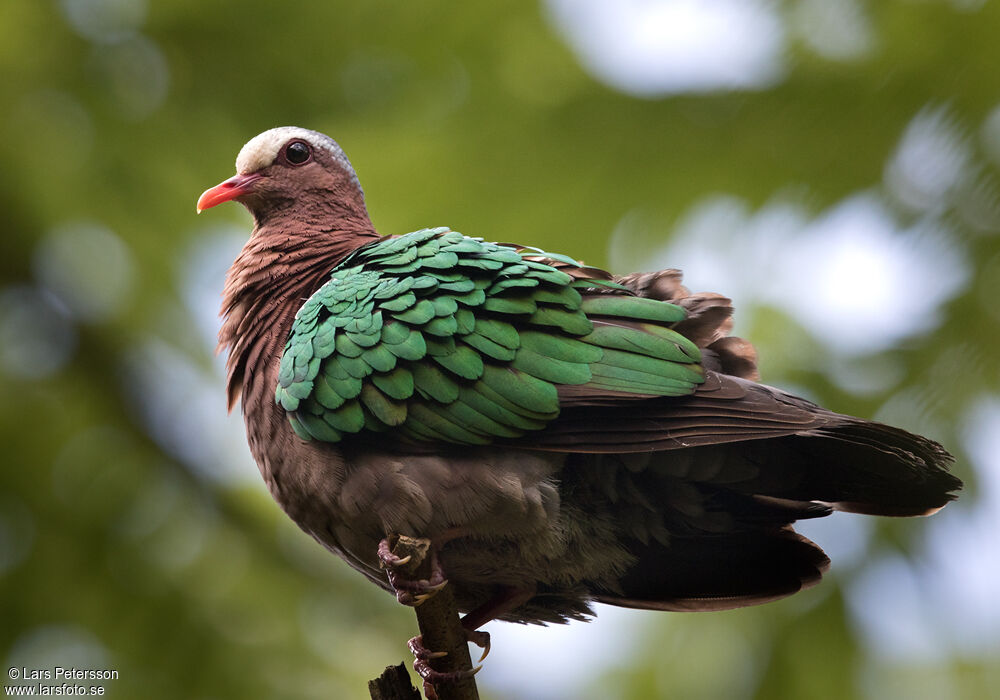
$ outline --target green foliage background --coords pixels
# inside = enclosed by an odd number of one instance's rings
[[[287,523],[258,480],[198,470],[155,429],[133,367],[137,361],[166,384],[178,363],[217,393],[207,408],[201,396],[179,397],[170,415],[226,410],[218,371],[184,296],[191,251],[229,226],[249,229],[247,213],[231,206],[194,219],[199,192],[229,176],[238,147],[264,128],[291,123],[331,133],[344,147],[360,175],[375,225],[386,234],[440,224],[488,239],[521,241],[607,266],[609,236],[628,211],[642,209],[662,243],[680,215],[708,194],[727,191],[758,207],[789,187],[815,213],[854,192],[879,186],[887,160],[907,125],[924,107],[946,105],[976,150],[983,209],[975,222],[957,212],[949,218],[974,267],[969,284],[945,307],[941,326],[875,358],[902,370],[900,382],[882,392],[853,396],[825,373],[828,350],[815,344],[806,356],[782,349],[789,342],[813,343],[781,311],[764,309],[739,329],[758,343],[768,383],[797,386],[836,410],[870,417],[894,395],[914,388],[932,398],[920,425],[960,455],[956,471],[969,485],[958,509],[976,504],[976,473],[962,453],[962,420],[973,402],[1000,390],[1000,251],[995,162],[983,155],[978,130],[1000,101],[1000,6],[996,3],[862,2],[878,38],[875,52],[856,62],[830,62],[792,42],[789,74],[770,89],[639,100],[604,86],[585,72],[538,3],[262,2],[5,0],[0,5],[0,207],[4,222],[0,243],[0,426],[0,654],[9,666],[86,665],[119,669],[120,679],[106,683],[108,696],[120,698],[366,697],[365,681],[404,656],[414,618]],[[929,660],[886,657],[871,648],[846,612],[842,587],[883,552],[918,552],[923,522],[880,522],[864,560],[835,571],[821,587],[761,609],[696,616],[650,614],[639,653],[600,674],[591,697],[760,698],[987,697],[1000,680],[996,648],[951,648]],[[90,277],[125,275],[107,314],[70,314],[46,295],[41,251],[53,231],[83,222],[109,229],[124,245],[128,274],[91,249],[78,251]],[[19,304],[28,294],[59,318],[39,342],[64,356],[50,372],[18,370],[39,307]],[[491,695],[489,661],[480,685]]]

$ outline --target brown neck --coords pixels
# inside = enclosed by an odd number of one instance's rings
[[[266,364],[277,361],[297,310],[312,293],[328,280],[331,269],[353,251],[379,238],[368,218],[344,217],[338,219],[335,229],[323,228],[310,217],[279,221],[277,217],[260,217],[251,237],[227,273],[221,313],[224,319],[219,336],[219,349],[228,349],[227,372],[228,401],[230,410],[240,395],[244,393],[244,406],[263,390],[273,392],[274,387],[253,387],[254,381],[267,375]]]
[[[330,222],[335,222],[338,229],[353,232],[372,228],[361,191],[342,183],[323,182],[310,187],[308,182],[297,188],[291,189],[284,194],[270,193],[267,198],[250,199],[245,203],[255,218],[257,230],[272,227],[290,226],[322,232],[330,230]]]

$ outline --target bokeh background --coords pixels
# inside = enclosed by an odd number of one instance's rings
[[[698,615],[642,613],[601,607],[597,622],[543,629],[492,623],[494,650],[478,680],[486,698],[987,698],[1000,684],[1000,4],[979,0],[508,0],[502,3],[143,0],[3,0],[0,4],[0,462],[0,658],[8,668],[117,668],[120,678],[103,684],[112,698],[365,698],[365,681],[405,657],[414,617],[298,531],[270,500],[245,447],[240,415],[226,416],[220,359],[213,355],[223,273],[248,235],[249,216],[237,206],[194,215],[199,192],[230,176],[239,146],[266,127],[293,123],[333,134],[354,160],[377,228],[391,234],[442,224],[475,236],[532,244],[617,270],[681,267],[691,288],[729,293],[738,308],[737,331],[758,344],[764,379],[844,412],[880,419],[937,438],[958,456],[956,471],[968,484],[961,500],[930,520],[891,521],[839,515],[803,529],[830,552],[835,566],[823,585],[779,603],[741,611]]]

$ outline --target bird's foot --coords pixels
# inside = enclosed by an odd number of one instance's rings
[[[424,646],[422,636],[418,635],[409,640],[408,646],[414,657],[414,670],[423,678],[423,689],[428,700],[437,700],[435,685],[442,683],[448,683],[474,676],[483,668],[478,664],[470,669],[461,671],[441,672],[432,668],[430,664],[431,660],[447,656],[447,652],[439,651],[430,651]],[[482,662],[488,654],[490,649],[490,636],[487,632],[472,630],[466,630],[466,640],[484,649],[478,662]]]
[[[402,570],[411,561],[411,556],[399,557],[392,552],[388,537],[379,542],[378,553],[381,567],[385,570],[390,584],[395,592],[399,603],[410,606],[418,606],[432,597],[446,586],[448,582],[438,559],[435,547],[428,542],[431,569],[429,578],[423,579],[411,579]]]
[[[481,630],[469,630],[465,630],[467,641],[472,643],[483,649],[483,651],[477,663],[480,663],[485,660],[489,653],[491,648],[491,639],[489,633]]]

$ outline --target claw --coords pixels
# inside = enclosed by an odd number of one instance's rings
[[[468,641],[482,648],[483,651],[481,656],[477,663],[480,663],[486,659],[491,649],[491,643],[490,634],[484,631],[468,630],[466,632],[466,637]]]
[[[413,605],[418,606],[432,598],[446,586],[448,582],[444,581],[436,584],[432,584],[427,580],[428,585],[423,591],[412,596],[414,601]]]
[[[441,591],[448,583],[437,557],[436,551],[432,546],[429,552],[431,568],[429,579],[408,579],[406,574],[397,570],[411,561],[411,554],[400,558],[391,551],[388,538],[379,541],[378,550],[378,556],[381,568],[385,570],[390,584],[395,592],[399,603],[410,606],[419,606]]]
[[[408,640],[408,646],[414,657],[414,669],[423,680],[423,685],[425,694],[429,700],[433,700],[438,697],[434,685],[441,683],[454,682],[461,679],[475,676],[484,666],[478,665],[471,669],[462,671],[442,672],[437,671],[430,666],[429,661],[447,656],[449,652],[439,651],[429,651],[423,644],[422,636],[419,635]],[[483,659],[488,652],[489,638],[488,633],[469,632],[467,636],[469,640],[479,645],[481,640],[485,642],[487,650],[483,655]],[[486,635],[484,640],[479,636]]]
[[[411,559],[411,554],[401,558],[397,556],[390,550],[388,538],[383,538],[378,545],[378,555],[380,562],[381,568],[386,569],[391,569],[400,567],[406,565]]]
[[[430,659],[441,658],[449,654],[445,651],[430,652],[423,644],[422,636],[419,635],[410,639],[407,644],[409,649],[416,659],[425,661]]]
[[[428,700],[434,700],[438,697],[434,686],[441,683],[451,683],[466,678],[474,677],[483,667],[480,665],[469,670],[453,672],[439,672],[432,669],[427,661],[422,659],[415,659],[414,664],[414,669],[423,680],[423,684],[424,692]]]

